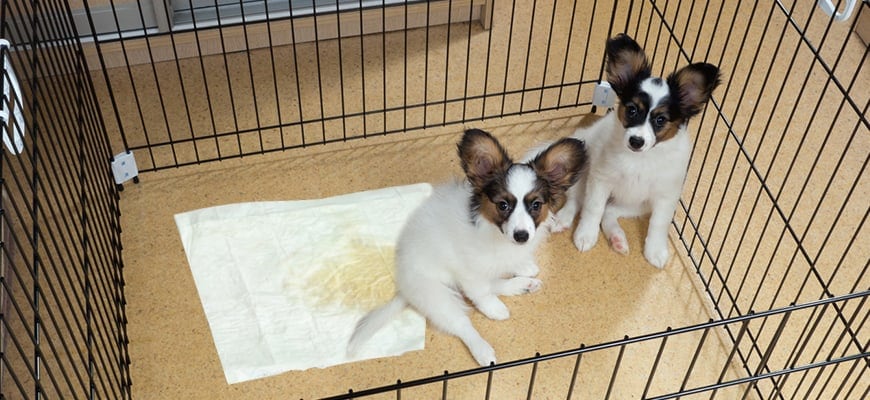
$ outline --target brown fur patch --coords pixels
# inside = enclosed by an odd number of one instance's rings
[[[676,136],[680,129],[681,121],[668,121],[656,134],[656,142],[663,142],[669,140]]]
[[[480,202],[479,215],[485,219],[489,221],[495,225],[500,226],[503,221],[500,217],[498,211],[497,206],[492,202],[485,196],[481,196]]]
[[[667,119],[667,121],[663,127],[656,131],[656,142],[664,142],[676,136],[679,131],[680,127],[683,122],[682,120],[671,120],[668,114],[668,109],[669,105],[662,105],[651,110],[649,118],[651,122],[663,114]]]

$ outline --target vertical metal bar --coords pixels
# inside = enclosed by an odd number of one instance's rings
[[[485,395],[484,400],[489,400],[490,398],[491,391],[492,387],[492,383],[493,371],[491,368],[487,373],[487,381],[485,391]]]
[[[680,391],[684,391],[696,363],[705,343],[707,337],[709,333],[710,329],[704,329],[695,351],[688,367],[686,370],[686,373],[680,387]],[[712,323],[712,319],[707,322]]]
[[[359,11],[358,9],[360,32],[359,40],[360,46],[360,57],[361,79],[362,85],[361,89],[362,97],[362,108],[363,130],[363,137],[367,137],[369,133],[367,126],[368,113],[366,111],[366,83],[365,54],[364,32],[363,9],[363,5],[362,0],[359,0]]]
[[[444,76],[443,106],[442,111],[442,124],[447,124],[447,109],[449,104],[448,91],[450,79],[450,57],[451,37],[452,23],[451,25],[453,0],[448,0],[448,13],[446,29],[447,32],[445,46],[445,56],[444,61],[445,65]]]
[[[557,1],[554,1],[550,20],[550,25],[547,40],[547,46],[541,82],[541,92],[537,109],[539,111],[541,110],[545,91],[547,74],[550,56],[553,33],[553,29],[555,21]],[[557,107],[561,103],[560,98],[557,101]],[[567,53],[566,55],[566,62],[567,60]]]
[[[176,67],[176,71],[179,81],[182,99],[185,109],[185,114],[187,118],[187,124],[191,136],[194,152],[195,159],[198,164],[201,161],[199,156],[198,143],[192,121],[192,115],[187,97],[187,90],[184,81],[184,76],[181,69],[180,62],[174,35],[169,35],[174,58],[174,62]],[[171,16],[168,14],[170,10],[166,7],[159,7],[165,14],[165,16],[156,15],[158,21],[171,20]],[[140,14],[140,20],[144,28],[144,15]],[[162,0],[154,0],[153,4],[162,3]],[[155,9],[155,13],[159,10]],[[141,8],[141,2],[139,7]]]
[[[403,119],[402,132],[406,131],[408,126],[408,111],[409,107],[408,100],[408,30],[409,32],[408,23],[408,10],[409,6],[407,3],[402,6],[404,14],[403,33],[403,51],[404,55],[403,62],[403,79],[402,83],[403,91],[402,109]],[[445,394],[446,392],[446,380],[445,382]]]
[[[281,96],[279,95],[278,74],[277,75],[274,47],[275,47],[272,36],[272,27],[271,12],[269,6],[269,1],[264,1],[267,18],[265,23],[268,42],[269,43],[270,65],[272,73],[272,78],[275,101],[276,112],[278,123],[278,131],[280,139],[280,146],[282,149],[286,148],[284,137],[285,124],[283,121],[281,106]],[[342,93],[342,113],[344,116],[344,98]],[[341,41],[340,28],[339,29],[339,50]],[[292,3],[289,10],[292,15]],[[340,26],[340,18],[339,20],[339,28]],[[295,47],[295,44],[290,45]],[[340,85],[343,89],[343,84]],[[341,65],[340,56],[339,61]]]
[[[441,395],[442,400],[446,400],[448,399],[447,394],[448,383],[449,379],[446,378],[442,380],[442,397]],[[449,373],[446,369],[444,372],[445,378]]]
[[[261,117],[259,110],[257,92],[251,53],[252,51],[249,38],[247,14],[244,9],[243,5],[239,5],[242,9],[241,13],[243,34],[245,47],[244,48],[244,52],[247,60],[249,75],[249,82],[251,86],[252,103],[253,103],[257,134],[259,141],[259,148],[261,155],[264,151],[264,147]],[[264,23],[267,27],[269,25],[268,14],[265,16],[266,20]],[[242,155],[247,154],[243,150]],[[264,1],[264,3],[268,3],[268,1]]]
[[[505,58],[505,64],[504,75],[502,101],[500,115],[504,115],[505,104],[508,91],[507,86],[511,56],[510,58],[511,52],[513,33],[513,28],[515,17],[514,19],[517,0],[513,0],[512,3],[510,22],[507,37],[508,37],[507,50]]]
[[[792,311],[790,310],[783,314],[782,319],[777,328],[771,340],[767,345],[767,349],[761,358],[755,371],[753,376],[759,376],[764,370],[768,368],[767,364],[770,357],[774,350],[791,315]],[[746,399],[750,391],[757,389],[757,381],[753,380],[748,386],[741,399]],[[764,320],[768,319],[765,316]]]
[[[622,344],[619,348],[619,352],[617,358],[615,362],[613,371],[609,382],[607,391],[604,400],[609,399],[621,364],[625,349],[628,344]],[[628,340],[628,335],[624,336],[624,340]]]
[[[576,17],[576,11],[577,3],[575,0],[572,4],[571,18],[569,25],[565,49],[564,52],[565,57],[563,63],[561,75],[561,80],[558,93],[558,105],[561,106],[562,102],[563,90],[566,85],[567,68],[570,54],[571,44],[574,34],[574,25]],[[583,64],[581,65],[580,78],[578,82],[578,94],[582,85],[582,78],[585,68],[586,57],[584,57]],[[597,4],[597,0],[595,0],[593,4],[593,10],[590,19],[594,18],[594,11]],[[587,39],[587,45],[583,47],[588,51],[588,36]],[[592,25],[590,21],[590,30]]]
[[[799,359],[803,354],[811,340],[816,338],[814,334],[824,316],[827,309],[831,303],[827,303],[822,306],[814,308],[811,315],[808,319],[812,320],[815,315],[815,320],[810,328],[810,321],[805,325],[803,331],[799,337],[804,337],[803,343],[796,347],[787,360],[786,365],[793,369],[796,365]],[[792,374],[782,376],[776,381],[768,399],[773,399],[776,394],[782,399],[780,391]],[[815,312],[818,312],[817,317]]]
[[[731,350],[726,360],[723,364],[723,367],[716,382],[717,383],[722,383],[730,367],[735,355],[738,354],[740,344],[744,335],[747,331],[749,319],[744,319],[741,323],[740,329],[735,339],[733,340]],[[710,399],[712,400],[719,389],[715,388],[711,393]]]
[[[313,16],[314,37],[315,59],[315,69],[317,76],[319,102],[320,114],[319,113],[321,129],[321,143],[325,143],[326,139],[325,132],[326,132],[325,121],[324,101],[323,92],[324,89],[322,81],[323,69],[321,65],[320,52],[320,38],[318,26],[318,14],[316,5],[312,4]],[[363,27],[362,22],[362,12],[360,9],[360,25],[361,33],[360,37],[362,38],[362,31]],[[363,92],[363,101],[365,101],[364,90]]]
[[[202,50],[200,34],[200,29],[198,26],[197,18],[192,13],[192,21],[193,29],[197,52],[197,57],[199,61],[200,72],[203,82],[203,87],[205,94],[206,103],[208,104],[209,114],[214,142],[215,151],[218,159],[222,159],[222,153],[220,143],[218,139],[218,130],[215,115],[215,111],[212,100],[211,91],[209,87],[209,78],[210,74],[207,74],[205,66],[204,55]],[[187,0],[189,8],[193,9],[192,0]],[[151,147],[149,143],[148,147],[150,151]]]
[[[585,349],[585,345],[581,343],[579,350],[581,350],[577,354],[570,382],[566,399],[571,400],[576,383],[580,365],[583,353],[583,349]]]
[[[386,37],[387,31],[385,13],[385,0],[381,0],[381,39],[382,61],[382,89],[383,113],[382,111],[383,119],[383,132],[388,132],[387,123],[388,116],[387,109],[388,108],[387,101],[387,66]]]
[[[526,400],[531,400],[534,388],[534,385],[536,377],[538,365],[537,361],[533,362],[532,370],[530,376],[530,381],[528,387]],[[536,359],[540,357],[540,353],[536,352],[535,357]]]
[[[297,48],[298,47],[297,38],[295,34],[295,16],[292,15],[293,11],[291,6],[290,30],[291,40],[291,47],[293,55],[293,62],[298,111],[301,141],[303,147],[307,145],[307,142],[305,132],[305,117],[303,105],[303,100],[301,92],[301,84],[299,72],[299,60]]]
[[[228,95],[233,123],[234,135],[235,136],[238,150],[238,155],[242,155],[243,151],[241,141],[241,136],[239,133],[238,113],[235,104],[235,97],[232,80],[230,74],[229,58],[227,56],[228,53],[226,49],[225,38],[224,25],[221,14],[221,7],[216,7],[218,27],[220,42],[221,54],[224,64],[225,80],[228,90]]]
[[[524,111],[525,101],[524,101],[528,86],[528,72],[530,68],[529,63],[531,62],[530,57],[533,36],[535,24],[535,19],[537,12],[537,0],[533,0],[529,25],[529,32],[527,41],[527,45],[525,57],[526,63],[523,74],[522,86],[520,94],[519,114]]]
[[[341,19],[343,13],[339,11],[340,1],[336,0],[335,4],[336,10],[337,37],[339,73],[339,85],[341,108],[341,117],[340,119],[342,127],[342,137],[345,141],[347,138],[347,120],[344,78],[344,70],[343,66],[344,62],[342,44],[343,40],[344,41],[341,28],[342,24]]]
[[[424,91],[422,105],[423,103],[423,122],[422,126],[424,127],[428,126],[428,106],[429,102],[428,100],[429,60],[429,53],[430,21],[431,3],[427,1],[426,4],[425,30],[424,73]]]
[[[641,396],[641,399],[646,399],[648,393],[656,372],[663,353],[668,340],[669,336],[663,336],[662,341],[659,347],[656,357],[652,366],[644,388],[644,390]],[[666,332],[671,332],[671,327],[667,327]]]
[[[487,114],[486,104],[489,97],[489,77],[492,48],[492,32],[496,29],[492,25],[494,12],[489,12],[484,18],[488,17],[488,23],[484,21],[484,27],[487,31],[487,44],[486,59],[485,63],[486,67],[484,75],[483,87],[484,85],[483,94],[483,98],[481,114],[481,118],[486,118]],[[496,6],[495,3],[498,0],[491,0],[486,3],[492,3],[489,10],[494,11]]]
[[[473,19],[473,12],[475,8],[472,1],[469,5],[468,21],[467,23],[468,27],[466,41],[466,49],[465,60],[466,60],[464,72],[465,76],[465,83],[464,81],[462,116],[460,121],[465,122],[467,113],[468,101],[468,93],[469,77],[471,54],[472,31]]]

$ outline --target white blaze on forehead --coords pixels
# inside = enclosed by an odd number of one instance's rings
[[[512,238],[515,232],[524,231],[528,233],[530,241],[535,233],[535,223],[533,219],[529,214],[524,201],[527,194],[534,190],[537,179],[537,176],[530,166],[523,165],[516,165],[509,170],[506,180],[507,189],[516,199],[516,203],[513,211],[503,226],[504,233]]]
[[[669,87],[663,79],[659,78],[647,78],[641,84],[641,90],[650,96],[650,102],[648,111],[650,111],[658,106],[664,98],[669,97]]]
[[[650,123],[651,117],[651,111],[660,105],[669,95],[669,88],[665,81],[659,78],[648,78],[641,82],[640,87],[641,91],[648,94],[650,102],[647,106],[645,119],[643,123],[634,126],[627,129],[624,137],[625,145],[634,151],[638,151],[642,152],[648,150],[654,146],[656,142],[656,136]],[[637,148],[630,145],[631,138],[639,138],[643,140],[643,147]]]

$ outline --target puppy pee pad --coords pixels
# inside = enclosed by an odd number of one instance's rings
[[[425,340],[425,319],[409,308],[371,339],[353,360],[346,355],[346,345],[358,320],[370,310],[388,301],[394,294],[393,261],[396,239],[407,217],[433,191],[429,184],[417,184],[356,193],[318,200],[240,203],[203,209],[174,215],[190,266],[228,383],[236,383],[289,371],[316,367],[323,368],[356,360],[392,356],[423,348]]]

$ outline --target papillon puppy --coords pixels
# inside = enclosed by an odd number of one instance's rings
[[[689,120],[702,111],[720,80],[719,68],[708,63],[693,63],[671,74],[665,79],[651,76],[651,66],[641,47],[629,36],[621,34],[608,40],[606,47],[606,76],[618,99],[617,108],[587,128],[580,128],[571,136],[585,140],[589,150],[589,168],[581,182],[569,191],[569,201],[564,210],[554,218],[552,231],[570,228],[579,205],[581,215],[572,239],[579,250],[587,251],[596,244],[600,227],[615,252],[628,254],[629,245],[617,219],[650,215],[644,246],[644,256],[654,267],[663,268],[669,259],[668,231],[682,192],[692,148],[691,138],[687,128]]]
[[[411,214],[398,238],[395,256],[396,268],[395,281],[397,292],[390,302],[370,312],[359,321],[348,344],[348,354],[353,356],[367,340],[405,308],[410,306],[427,318],[436,328],[460,338],[480,365],[485,366],[496,362],[494,349],[474,328],[467,313],[468,301],[489,319],[503,320],[509,317],[509,311],[498,296],[530,293],[541,289],[541,281],[535,278],[539,271],[534,258],[535,250],[545,238],[548,230],[541,227],[542,223],[565,204],[567,191],[577,180],[586,163],[586,151],[582,141],[567,137],[554,143],[528,163],[514,163],[500,143],[491,134],[473,128],[465,132],[458,146],[458,155],[467,179],[440,186]]]

